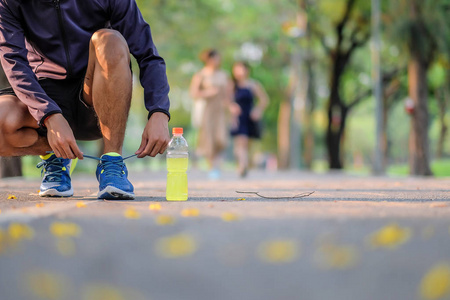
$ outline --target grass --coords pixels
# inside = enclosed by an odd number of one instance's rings
[[[431,168],[434,176],[437,177],[450,177],[450,159],[441,159],[437,160],[434,160],[431,164]],[[389,167],[388,170],[388,175],[404,176],[408,176],[409,174],[409,167],[406,163],[401,165],[394,165]]]
[[[133,171],[152,170],[150,171],[165,170],[165,159],[146,159],[142,161],[129,162],[129,169]],[[35,167],[40,160],[38,157],[28,156],[23,158],[22,163],[24,176],[30,178],[35,178],[40,177],[40,170]],[[439,160],[434,160],[430,166],[435,177],[450,177],[450,159],[441,159]],[[406,164],[390,165],[387,170],[387,175],[392,176],[409,176],[409,166]],[[78,164],[75,170],[76,173],[81,174],[94,173],[97,162],[93,161],[87,161],[80,164]],[[313,163],[312,171],[316,173],[324,173],[328,172],[328,162],[325,160],[315,160]],[[371,175],[371,169],[368,165],[362,168],[356,169],[350,167],[343,170],[347,173],[357,175]],[[204,160],[200,160],[197,164],[197,168],[204,170],[208,169]],[[235,170],[235,165],[231,162],[226,162],[223,169],[230,170]]]

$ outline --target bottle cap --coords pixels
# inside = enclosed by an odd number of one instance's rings
[[[183,134],[183,128],[178,127],[174,127],[172,131],[172,134],[175,135]]]

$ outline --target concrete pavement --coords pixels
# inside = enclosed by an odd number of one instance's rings
[[[146,173],[132,174],[137,196],[135,201],[100,201],[95,198],[97,186],[94,176],[83,175],[74,177],[75,197],[68,199],[46,199],[37,197],[39,180],[8,179],[0,181],[0,300],[37,299],[149,299],[166,300],[259,299],[450,299],[450,210],[449,179],[395,178],[358,177],[338,174],[318,175],[297,172],[275,173],[252,172],[247,180],[239,180],[232,174],[227,174],[219,181],[208,181],[205,174],[194,171],[189,174],[190,199],[186,202],[166,202],[164,198],[165,182],[163,173]],[[307,198],[287,199],[266,199],[251,195],[236,194],[236,191],[257,191],[268,197],[287,197],[306,192],[315,192]]]

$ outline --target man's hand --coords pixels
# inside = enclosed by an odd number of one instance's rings
[[[169,132],[168,127],[168,121],[169,119],[167,115],[161,112],[156,112],[151,115],[146,126],[142,135],[142,140],[141,144],[139,148],[135,153],[140,158],[147,156],[155,157],[158,153],[163,154],[167,147],[170,140]]]
[[[77,156],[79,159],[83,159],[83,154],[80,150],[78,146],[74,137],[73,132],[67,121],[62,114],[54,114],[47,118],[44,123],[48,130],[47,134],[47,138],[50,146],[54,152],[56,156],[66,159],[75,159]]]

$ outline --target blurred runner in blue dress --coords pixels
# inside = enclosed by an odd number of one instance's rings
[[[232,71],[232,75],[234,83],[235,102],[240,106],[240,113],[237,118],[231,131],[231,134],[234,138],[234,152],[238,162],[238,172],[241,177],[246,177],[249,166],[249,153],[250,139],[259,139],[261,135],[260,121],[269,102],[268,96],[262,85],[257,81],[249,77],[250,73],[250,68],[248,64],[244,62],[236,62],[233,66]]]

